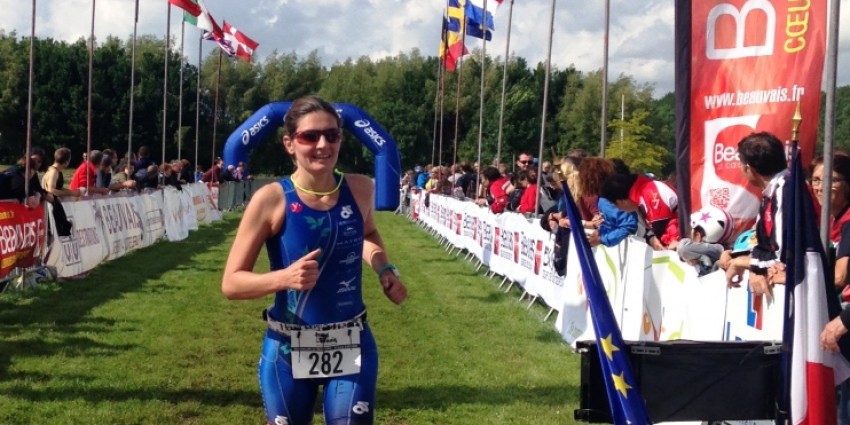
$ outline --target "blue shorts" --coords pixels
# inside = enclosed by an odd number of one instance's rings
[[[268,424],[281,425],[304,425],[312,423],[313,413],[319,386],[323,386],[323,401],[325,421],[326,425],[345,424],[372,424],[374,419],[374,407],[378,369],[378,355],[375,341],[367,322],[361,332],[361,368],[359,374],[329,378],[293,379],[291,364],[291,349],[289,337],[279,335],[270,330],[266,333],[258,369],[259,380]]]

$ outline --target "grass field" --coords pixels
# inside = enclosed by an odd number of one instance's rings
[[[240,216],[230,213],[222,221],[192,233],[187,240],[174,243],[162,242],[99,267],[84,280],[44,285],[24,293],[0,294],[0,424],[264,424],[256,374],[256,367],[264,325],[259,314],[271,299],[237,302],[225,300],[219,292],[221,271]],[[371,270],[364,273],[364,295],[381,354],[376,424],[573,424],[573,410],[578,407],[579,359],[553,330],[552,321],[542,322],[546,309],[538,305],[527,311],[515,290],[507,295],[460,257],[451,256],[426,233],[400,216],[379,212],[377,221],[394,262],[399,266],[410,293],[407,303],[396,307],[384,297]],[[267,270],[268,262],[263,252],[256,270]],[[324,423],[319,413],[315,424]]]

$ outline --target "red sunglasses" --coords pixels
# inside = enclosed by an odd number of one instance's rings
[[[318,130],[307,130],[293,133],[292,137],[296,140],[303,144],[317,144],[323,135],[328,143],[334,144],[341,141],[341,131],[337,128],[330,128],[332,129]]]

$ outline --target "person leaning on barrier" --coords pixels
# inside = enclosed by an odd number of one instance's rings
[[[87,191],[86,195],[99,194],[108,194],[110,189],[96,186],[96,173],[103,159],[103,155],[101,151],[96,150],[92,150],[90,158],[82,163],[75,171],[70,182],[70,189],[75,190]]]
[[[65,196],[76,197],[80,197],[80,189],[72,190],[64,188],[64,178],[63,171],[67,168],[70,163],[72,154],[69,148],[63,147],[58,149],[54,153],[54,162],[47,170],[42,178],[42,185],[45,191],[57,197]]]
[[[36,173],[31,176],[29,183],[30,190],[39,193],[42,201],[53,202],[53,195],[45,191],[42,186],[37,173],[47,171],[47,165],[45,155],[45,151],[39,147],[35,146],[30,149],[30,154],[29,158],[35,162],[30,162],[34,165]],[[6,169],[6,173],[16,173],[22,176],[25,174],[25,163],[22,157],[16,164]]]
[[[16,200],[22,203],[28,208],[33,209],[39,206],[42,200],[42,193],[39,186],[30,185],[28,193],[26,186],[28,180],[37,175],[38,165],[37,161],[32,158],[23,157],[19,161],[17,165],[7,168],[0,176],[0,200]],[[29,176],[26,176],[26,167],[28,161],[29,163]]]
[[[768,132],[760,132],[747,135],[737,144],[742,173],[752,185],[762,191],[762,197],[756,219],[755,234],[757,242],[749,254],[732,259],[725,253],[721,256],[720,267],[726,269],[727,283],[731,286],[738,286],[743,272],[749,270],[749,285],[752,292],[757,295],[770,295],[772,285],[776,283],[784,283],[784,265],[778,260],[781,246],[783,223],[782,217],[783,189],[788,175],[786,155],[782,142],[774,135]]]
[[[637,212],[639,219],[648,229],[645,235],[646,243],[656,250],[674,249],[678,239],[678,225],[677,212],[678,198],[675,190],[665,183],[657,181],[643,175],[631,174],[627,175],[616,174],[607,178],[601,187],[600,196],[615,205],[618,209],[628,212]]]
[[[320,386],[324,390],[323,404],[326,424],[373,424],[374,418],[378,365],[378,352],[363,302],[363,261],[374,271],[385,295],[395,304],[401,304],[407,296],[407,289],[399,278],[399,271],[389,260],[374,219],[374,184],[368,176],[345,174],[336,170],[342,141],[341,120],[334,106],[316,97],[311,96],[295,100],[284,118],[284,147],[297,166],[292,175],[259,189],[248,204],[229,253],[221,284],[222,293],[230,300],[255,299],[273,295],[274,303],[263,313],[267,325],[258,370],[267,423],[313,424],[314,407]],[[272,271],[254,272],[256,259],[264,245],[267,249]]]
[[[486,167],[482,173],[482,182],[487,188],[487,194],[483,197],[476,200],[476,204],[480,206],[488,206],[493,213],[498,214],[504,212],[508,202],[507,190],[512,189],[510,180],[499,172],[497,168],[493,167]]]

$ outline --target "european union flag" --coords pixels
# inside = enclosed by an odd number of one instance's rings
[[[590,245],[584,232],[573,232],[572,233],[575,242],[576,250],[582,272],[584,285],[589,304],[592,322],[595,330],[597,347],[614,424],[651,424],[645,405],[636,384],[628,358],[627,350],[598,270]],[[567,214],[571,223],[581,223],[581,217],[575,202],[566,183],[562,182],[563,195]]]

